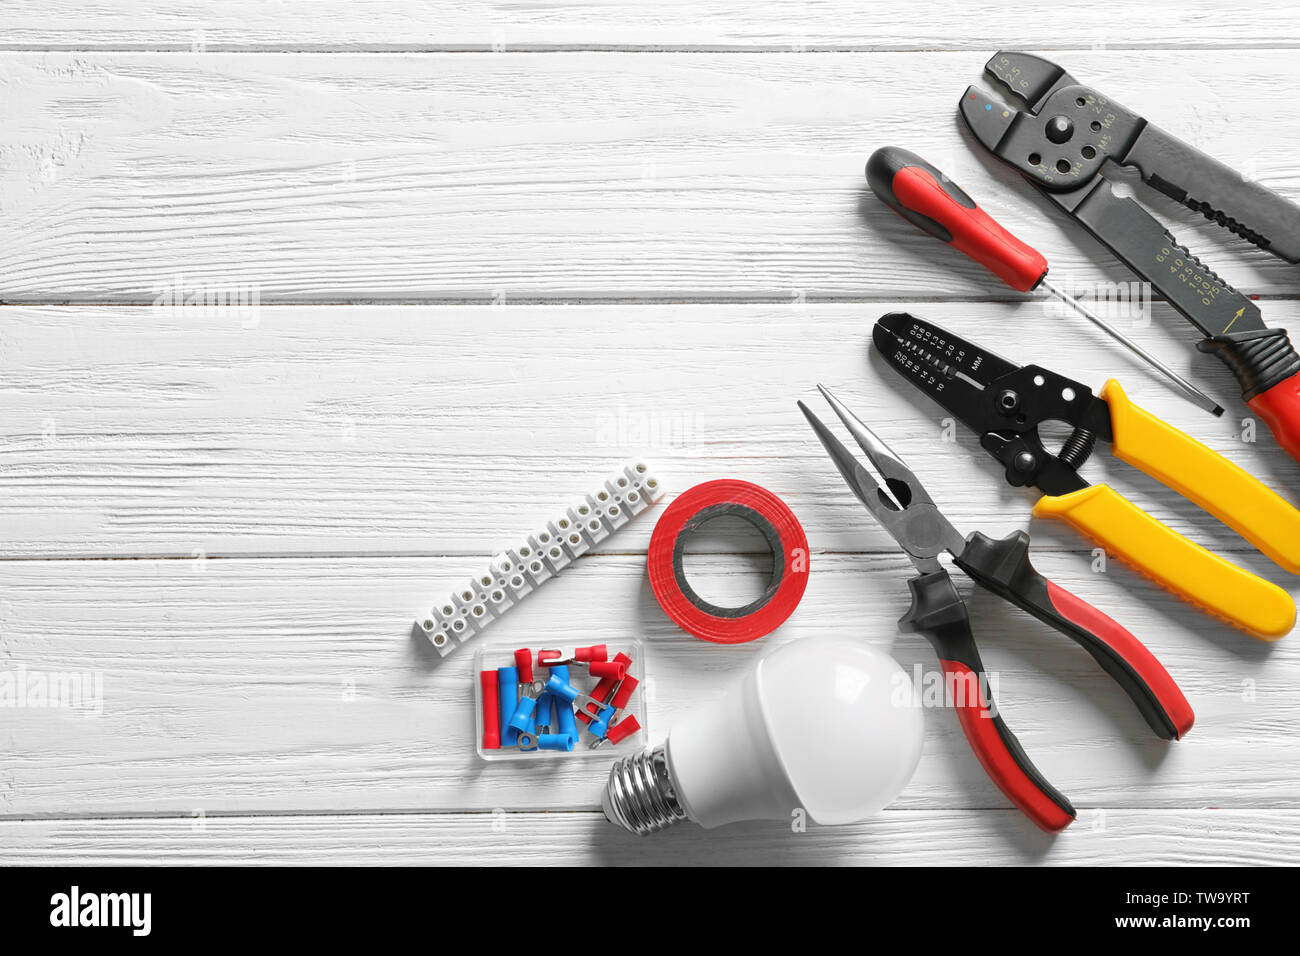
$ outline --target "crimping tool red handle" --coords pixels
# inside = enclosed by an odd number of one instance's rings
[[[1285,328],[1262,327],[1211,335],[1197,343],[1198,350],[1215,355],[1232,371],[1242,389],[1242,395],[1249,408],[1262,418],[1286,452],[1300,462],[1300,358]]]
[[[1300,373],[1296,373],[1246,402],[1250,408],[1263,419],[1281,446],[1296,460],[1300,462]]]

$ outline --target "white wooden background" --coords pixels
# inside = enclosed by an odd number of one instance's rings
[[[1199,617],[1120,566],[1092,574],[1086,544],[1027,515],[1032,496],[1005,486],[970,435],[941,442],[939,416],[868,353],[869,326],[882,311],[910,307],[1022,361],[1039,360],[1095,385],[1116,373],[1136,399],[1295,496],[1300,472],[1270,441],[1241,442],[1241,407],[1226,371],[1191,348],[1189,328],[1161,305],[1141,341],[1231,406],[1220,422],[1188,405],[1083,324],[1015,298],[974,265],[918,234],[869,196],[861,166],[877,145],[902,144],[929,157],[1051,259],[1064,282],[1128,281],[1124,269],[968,142],[954,109],[995,48],[1035,49],[1249,175],[1300,201],[1294,100],[1300,83],[1300,14],[1285,5],[1090,2],[1040,17],[1020,3],[908,4],[577,0],[541,2],[8,0],[0,17],[0,647],[4,668],[102,673],[103,715],[21,707],[0,713],[0,862],[693,862],[1012,863],[1291,862],[1300,848],[1300,657],[1294,637],[1266,646]],[[891,809],[866,825],[793,834],[779,821],[635,840],[606,825],[596,809],[605,763],[541,772],[474,758],[469,650],[438,667],[408,632],[412,614],[622,458],[646,456],[674,493],[713,476],[754,479],[786,498],[804,521],[815,553],[808,595],[786,627],[757,644],[723,649],[685,637],[662,618],[644,580],[647,516],[492,628],[490,639],[541,644],[637,636],[648,642],[653,737],[776,643],[822,633],[857,633],[911,665],[934,666],[927,644],[895,633],[909,566],[850,498],[793,405],[819,380],[837,388],[909,460],[961,528],[1034,533],[1042,570],[1123,620],[1161,656],[1198,711],[1193,735],[1171,746],[1154,739],[1122,693],[1074,646],[982,593],[971,597],[988,664],[1001,673],[1002,709],[1036,763],[1081,809],[1080,822],[1054,840],[1035,831],[985,779],[949,712],[928,712],[925,754],[915,779]],[[1260,295],[1268,321],[1300,331],[1300,274],[1163,200],[1140,194],[1233,283]],[[1297,584],[1196,508],[1104,454],[1088,466],[1180,529],[1291,588]],[[255,291],[255,310],[161,309],[156,300],[177,282],[186,291]],[[696,558],[701,587],[736,596],[753,582],[733,556]]]

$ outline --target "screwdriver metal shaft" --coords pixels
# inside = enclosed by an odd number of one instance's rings
[[[1178,387],[1192,402],[1216,416],[1224,415],[1224,408],[1179,374],[1151,354],[1083,303],[1054,284],[1044,275],[1039,281],[1040,286],[1072,308],[1161,373]]]

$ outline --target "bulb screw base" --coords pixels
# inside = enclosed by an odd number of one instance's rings
[[[632,833],[642,835],[657,832],[687,817],[677,799],[667,766],[665,750],[662,745],[624,758],[613,764],[602,799],[602,808],[606,819]]]

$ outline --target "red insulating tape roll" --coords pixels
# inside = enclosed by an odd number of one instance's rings
[[[662,609],[678,626],[694,636],[717,643],[730,644],[748,642],[768,634],[788,618],[804,595],[808,576],[808,543],[803,529],[788,506],[772,492],[752,483],[731,479],[720,479],[699,484],[676,498],[658,520],[649,545],[648,568],[651,587]],[[774,575],[760,598],[740,608],[721,608],[700,598],[687,582],[681,565],[685,542],[705,522],[727,514],[748,521],[765,537],[772,552]]]

